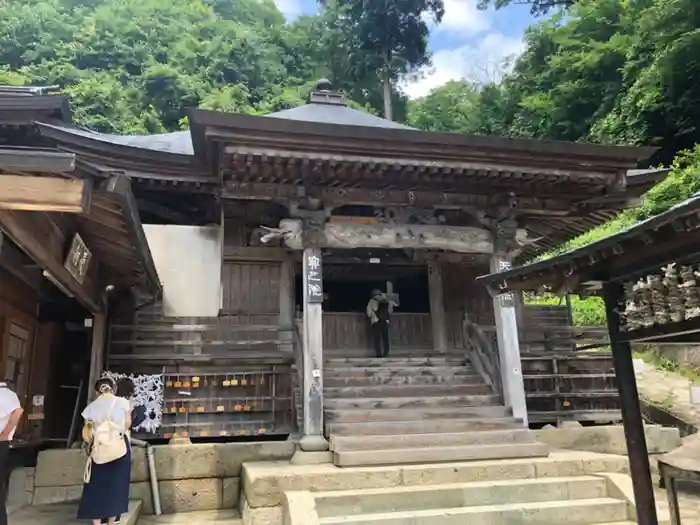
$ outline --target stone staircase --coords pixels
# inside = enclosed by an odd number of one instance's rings
[[[340,468],[331,464],[309,465],[289,465],[277,463],[244,464],[243,525],[458,525],[470,524],[493,525],[633,525],[635,513],[627,457],[578,451],[553,451],[548,457],[470,461],[465,462]],[[659,514],[661,524],[668,525],[668,511]]]
[[[547,456],[547,450],[519,420],[515,419],[499,397],[474,370],[464,357],[456,354],[426,357],[352,358],[333,358],[326,361],[324,371],[325,432],[329,439],[336,466],[347,467],[534,457]]]
[[[481,525],[543,524],[552,525],[582,525],[624,523],[631,519],[627,501],[610,497],[606,479],[594,476],[578,476],[517,480],[504,480],[384,489],[320,492],[312,494],[319,525],[462,525],[466,523],[477,523]]]

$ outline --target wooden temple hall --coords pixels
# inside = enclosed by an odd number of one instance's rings
[[[37,440],[66,439],[70,428],[47,426],[53,409],[69,416],[85,397],[88,383],[103,373],[136,375],[139,402],[147,406],[150,417],[141,430],[150,438],[228,439],[241,435],[299,436],[303,451],[333,450],[338,466],[547,454],[529,434],[519,337],[539,323],[517,293],[492,298],[477,276],[510,269],[513,262],[524,262],[614,217],[621,209],[638,204],[640,196],[663,177],[664,172],[637,169],[653,149],[483,137],[421,131],[346,107],[343,95],[322,80],[306,105],[262,117],[197,110],[189,112],[190,130],[144,136],[98,134],[71,124],[69,101],[63,95],[30,89],[0,89],[0,268],[1,373],[12,381],[30,409],[23,436]],[[375,289],[384,292],[396,305],[390,322],[390,356],[376,359],[365,308]],[[494,431],[494,446],[469,446],[469,435],[482,430]],[[464,440],[442,448],[439,433],[464,433]],[[402,451],[385,450],[393,436],[402,436]],[[430,444],[410,439],[427,431],[437,435]],[[43,408],[43,395],[58,406]]]

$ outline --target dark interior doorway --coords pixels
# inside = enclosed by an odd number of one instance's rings
[[[334,264],[329,260],[324,266],[323,284],[325,297],[323,307],[325,312],[364,312],[373,290],[387,291],[387,282],[392,282],[394,292],[398,294],[400,303],[397,312],[412,313],[429,313],[430,309],[427,272],[425,266],[397,266],[366,263],[362,264]],[[296,301],[298,310],[302,309],[303,293],[301,272],[296,273]]]

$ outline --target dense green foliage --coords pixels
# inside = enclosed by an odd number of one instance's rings
[[[700,139],[700,3],[694,0],[581,0],[564,14],[558,14],[531,27],[526,34],[527,49],[516,61],[513,71],[499,84],[482,89],[473,107],[458,107],[466,116],[466,127],[451,128],[456,131],[481,132],[488,130],[506,135],[564,140],[653,145],[661,148],[655,162],[670,163],[677,152],[693,148]],[[476,119],[471,116],[472,111],[481,115]],[[452,114],[451,121],[461,121]],[[485,112],[485,108],[498,110]]]
[[[58,85],[71,95],[77,123],[103,131],[116,133],[157,132],[179,129],[183,124],[186,108],[195,106],[247,113],[265,113],[302,105],[317,78],[327,77],[347,92],[354,105],[378,113],[382,111],[383,92],[375,73],[352,61],[366,60],[366,54],[348,52],[349,38],[338,12],[330,8],[288,24],[272,0],[49,0],[0,0],[0,83]],[[405,99],[394,90],[395,114],[401,120],[405,114]]]
[[[567,8],[573,5],[576,0],[480,0],[478,5],[482,10],[490,6],[494,6],[498,9],[514,4],[522,4],[529,5],[533,14],[542,15],[549,13],[551,10],[559,8]]]

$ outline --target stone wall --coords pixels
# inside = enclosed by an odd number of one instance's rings
[[[292,441],[276,442],[181,445],[166,445],[153,447],[163,513],[169,513],[236,508],[239,502],[241,469],[244,462],[289,460],[295,452],[295,445]],[[34,480],[33,505],[75,501],[80,497],[86,457],[82,451],[75,449],[45,450],[39,454]],[[144,449],[134,448],[131,478],[131,498],[144,501],[143,513],[153,513],[153,505],[146,458]]]
[[[700,346],[696,345],[687,346],[677,345],[659,345],[655,348],[661,356],[674,360],[680,365],[686,367],[700,367]]]
[[[626,455],[627,451],[624,429],[621,425],[613,425],[582,427],[577,423],[572,426],[565,426],[561,428],[546,428],[535,431],[536,437],[539,441],[548,445],[553,449],[568,450],[577,450],[609,454]],[[673,450],[681,445],[681,438],[678,428],[651,425],[645,425],[646,440],[649,454],[661,454]]]

